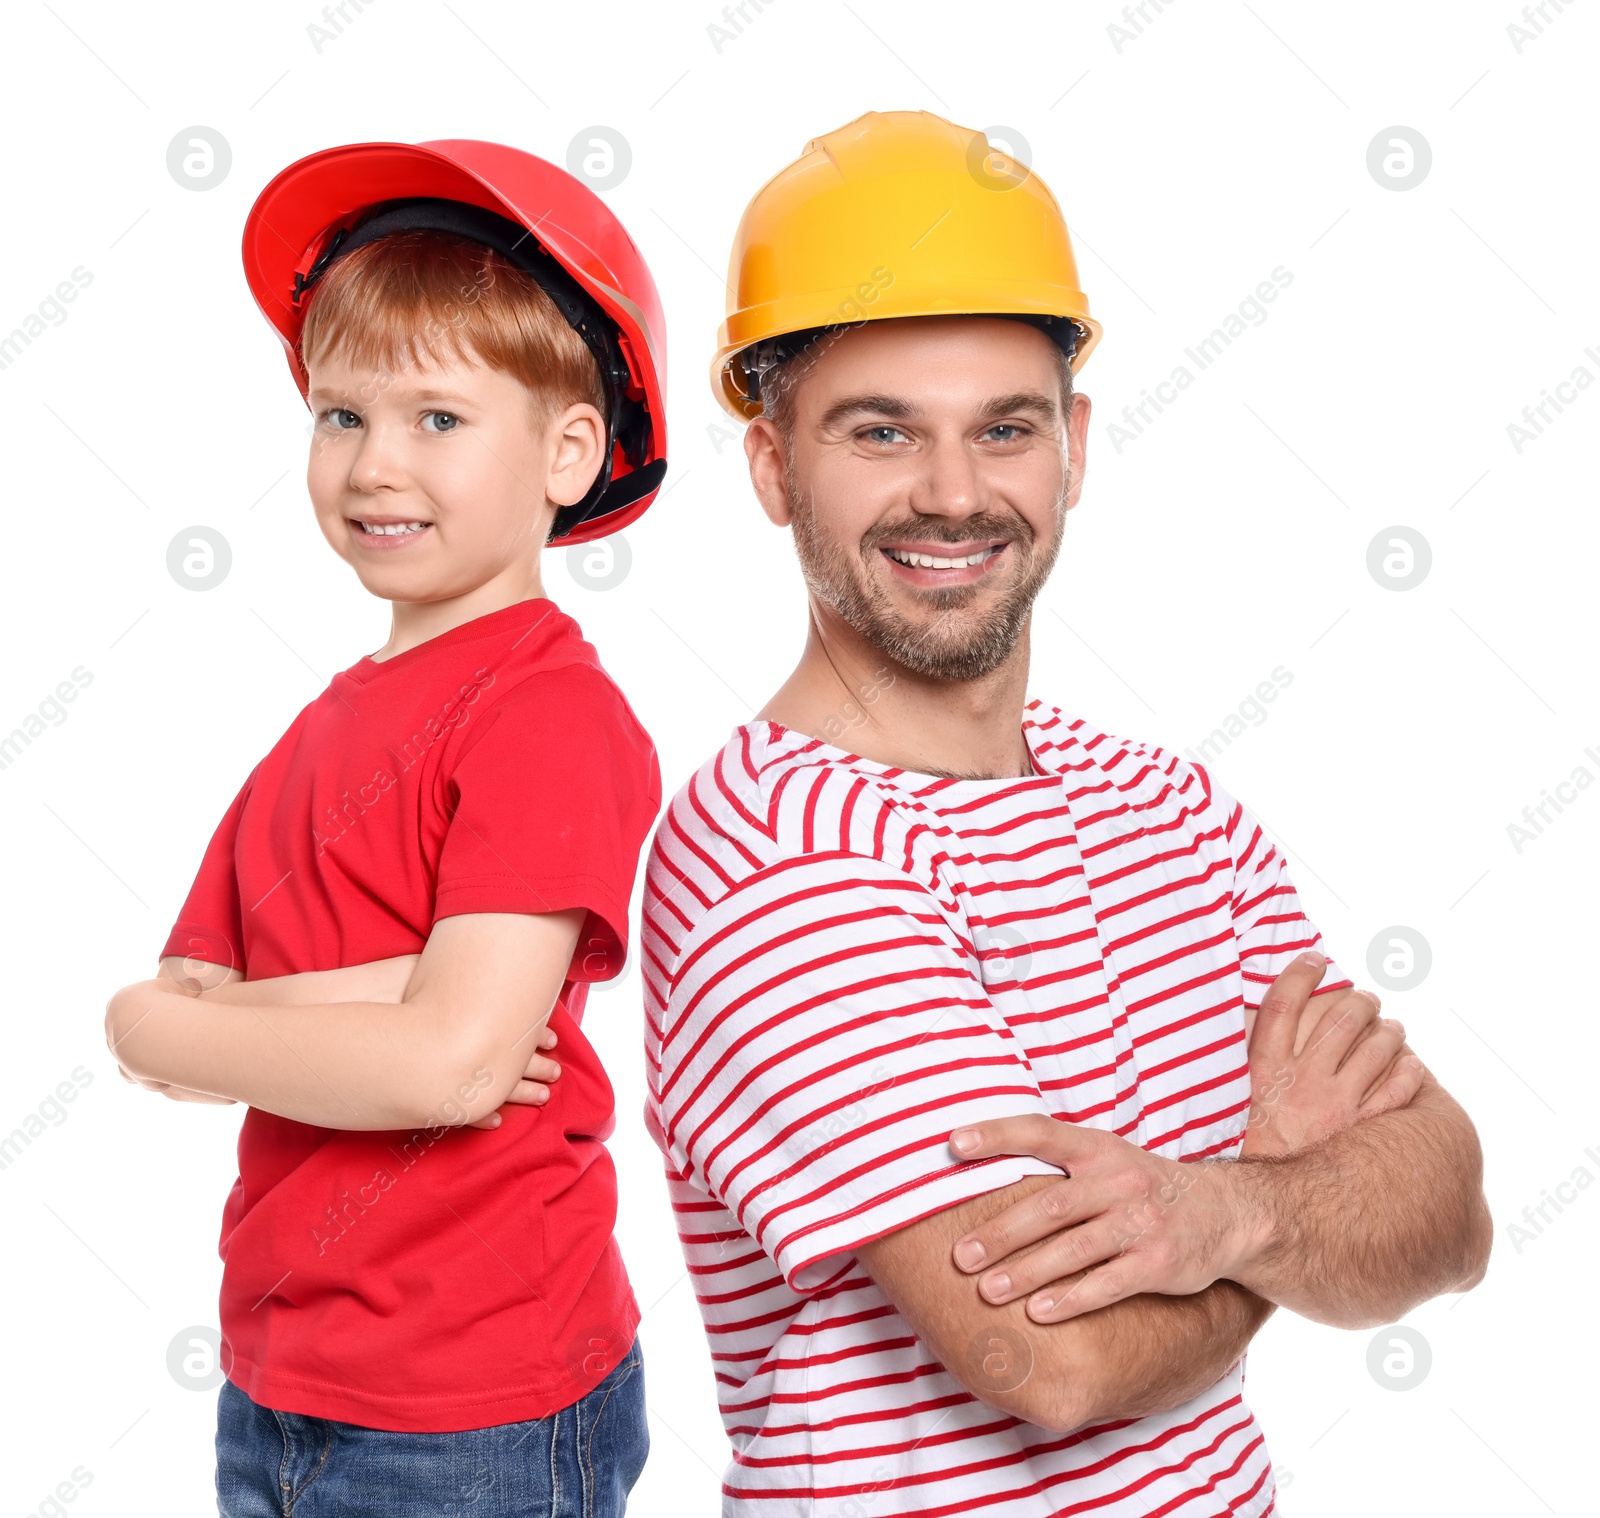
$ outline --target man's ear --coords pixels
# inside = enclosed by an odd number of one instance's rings
[[[786,480],[786,453],[782,433],[771,419],[763,416],[751,420],[746,431],[744,443],[752,485],[763,510],[773,524],[781,527],[788,526],[791,520],[790,503]]]
[[[1081,493],[1086,467],[1086,449],[1092,402],[1086,394],[1075,390],[1071,396],[1067,425],[1069,484],[1066,502],[1068,511],[1077,504]]]
[[[545,490],[546,498],[557,507],[573,505],[582,500],[597,478],[604,460],[606,425],[598,410],[589,403],[575,403],[550,421],[548,432],[548,457]]]

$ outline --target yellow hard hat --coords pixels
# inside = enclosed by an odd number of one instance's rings
[[[758,190],[741,219],[730,258],[727,309],[712,367],[712,384],[721,404],[742,421],[762,413],[743,354],[765,340],[875,319],[958,314],[1022,315],[1033,319],[1072,350],[1072,372],[1080,370],[1102,333],[1089,314],[1065,220],[1052,192],[1032,170],[996,151],[983,134],[921,112],[871,112],[807,144],[801,156]]]

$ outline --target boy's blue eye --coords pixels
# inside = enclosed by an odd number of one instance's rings
[[[330,426],[337,430],[350,430],[360,425],[360,418],[353,412],[345,408],[332,408],[325,414]]]
[[[453,414],[445,412],[429,412],[423,418],[424,429],[439,432],[448,432],[454,430],[459,425],[460,419]]]

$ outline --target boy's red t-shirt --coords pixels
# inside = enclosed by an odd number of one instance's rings
[[[221,1320],[228,1377],[259,1403],[277,1409],[403,1432],[454,1431],[543,1417],[590,1392],[630,1346],[640,1316],[612,1235],[618,1191],[604,1140],[614,1128],[613,1090],[580,1026],[588,982],[610,979],[624,967],[630,894],[640,852],[661,800],[654,746],[573,620],[544,598],[485,614],[380,663],[366,656],[333,679],[254,769],[220,823],[163,953],[234,966],[253,979],[342,967],[421,950],[435,921],[455,913],[589,911],[553,1020],[562,1072],[545,1107],[508,1106],[496,1131],[436,1125],[409,1133],[322,1129],[250,1108],[238,1139],[239,1172],[223,1218]]]

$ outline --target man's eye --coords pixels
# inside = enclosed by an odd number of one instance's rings
[[[1026,435],[1027,429],[1018,424],[997,424],[988,430],[985,435],[996,441],[1003,442],[1009,442]]]
[[[865,429],[861,435],[865,440],[879,444],[891,444],[900,439],[904,438],[905,434],[899,428],[886,424]]]
[[[422,420],[423,429],[442,433],[455,430],[459,425],[460,419],[452,413],[436,411],[425,414]]]
[[[330,408],[324,415],[329,426],[334,430],[351,430],[360,426],[360,418],[354,412],[344,408]]]

